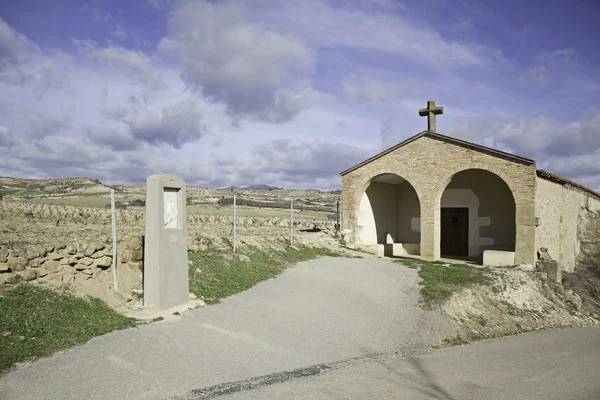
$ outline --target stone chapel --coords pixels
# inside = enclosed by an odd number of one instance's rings
[[[489,266],[530,264],[535,266],[540,248],[545,247],[553,258],[562,264],[567,272],[576,267],[588,215],[600,213],[600,193],[549,172],[538,169],[534,160],[482,146],[435,132],[435,116],[443,113],[443,109],[430,100],[427,108],[419,111],[420,116],[428,116],[428,129],[342,172],[343,229],[349,232],[349,245],[367,250],[382,256],[418,256],[431,261],[443,258],[472,260]]]

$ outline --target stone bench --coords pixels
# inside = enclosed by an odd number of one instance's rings
[[[495,250],[485,250],[483,253],[483,266],[488,266],[492,267],[499,266],[515,266],[515,251]]]

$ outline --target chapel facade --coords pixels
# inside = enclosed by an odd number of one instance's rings
[[[435,132],[435,116],[444,111],[433,102],[428,102],[428,108],[419,111],[420,115],[429,117],[428,129],[342,172],[342,228],[350,233],[349,244],[381,255],[392,256],[418,256],[431,261],[447,258],[472,260],[487,265],[506,265],[535,264],[538,250],[542,247],[569,272],[575,268],[582,241],[581,232],[589,213],[600,213],[600,193],[538,168],[533,160],[479,145]]]

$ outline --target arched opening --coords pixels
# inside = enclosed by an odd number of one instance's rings
[[[442,257],[452,258],[471,259],[479,262],[483,261],[484,250],[496,250],[500,254],[514,252],[516,239],[516,210],[514,196],[510,189],[503,179],[491,172],[479,169],[468,169],[463,171],[456,173],[446,187],[441,198],[440,228],[441,232],[440,253]]]
[[[356,241],[357,245],[381,255],[394,256],[420,255],[420,203],[417,193],[411,184],[405,179],[395,174],[382,174],[371,179],[369,185],[363,194],[360,203],[357,221]]]

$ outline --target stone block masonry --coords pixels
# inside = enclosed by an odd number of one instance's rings
[[[32,246],[24,248],[9,248],[0,247],[0,284],[16,284],[24,281],[47,280],[70,283],[76,280],[83,280],[94,279],[103,274],[108,274],[108,270],[112,265],[112,247],[100,242],[94,243],[64,244],[56,246]],[[143,256],[140,238],[134,238],[118,246],[118,268],[139,269]]]
[[[421,214],[421,256],[430,260],[440,259],[441,226],[440,228],[441,215],[440,210],[441,198],[445,188],[456,173],[470,169],[486,170],[500,177],[509,187],[515,200],[516,218],[516,239],[515,262],[534,265],[536,260],[535,247],[536,163],[518,162],[498,155],[486,153],[475,149],[427,136],[423,136],[366,164],[342,176],[343,228],[355,232],[359,229],[357,216],[362,196],[373,178],[383,174],[396,174],[407,180],[414,188],[419,198]]]

